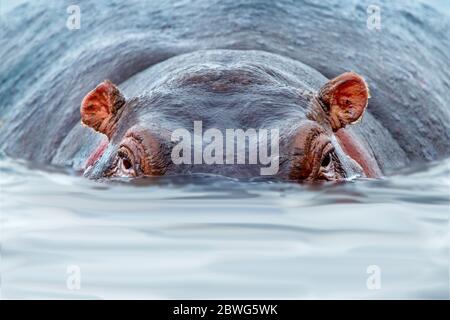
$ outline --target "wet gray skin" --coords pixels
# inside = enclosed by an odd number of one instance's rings
[[[323,142],[317,142],[317,147],[322,149],[324,144],[331,144],[335,168],[331,168],[329,174],[334,177],[344,178],[356,175],[363,175],[362,169],[341,150],[334,137],[327,114],[317,102],[317,93],[321,85],[328,80],[315,70],[299,62],[273,54],[257,51],[208,50],[181,55],[167,60],[134,76],[121,85],[122,92],[126,97],[126,102],[117,125],[117,129],[111,138],[107,149],[101,158],[85,172],[90,178],[101,178],[107,176],[128,176],[126,172],[116,172],[122,157],[117,153],[127,136],[143,134],[157,141],[156,145],[147,148],[148,160],[156,174],[172,174],[217,173],[233,177],[252,177],[261,175],[261,167],[269,167],[271,163],[248,165],[249,152],[257,152],[258,145],[246,143],[245,148],[246,164],[238,164],[236,159],[231,163],[217,164],[200,163],[173,164],[171,153],[173,146],[178,143],[172,139],[171,133],[180,128],[184,128],[194,133],[193,121],[202,121],[203,133],[211,128],[218,129],[225,136],[227,129],[241,129],[245,131],[249,129],[276,129],[279,133],[279,159],[272,159],[279,162],[279,170],[275,168],[275,175],[284,179],[298,179],[292,172],[295,166],[300,164],[310,154],[301,154],[300,146],[295,147],[295,140],[299,135],[320,134],[314,141],[322,137]],[[141,168],[133,168],[132,177],[145,174]],[[211,142],[204,138],[203,149]],[[269,148],[267,156],[276,156]],[[317,151],[307,149],[303,153],[312,153]],[[191,153],[195,152],[192,138]],[[226,143],[224,139],[223,144],[225,149]]]
[[[449,110],[450,70],[445,67],[450,59],[449,19],[425,5],[402,2],[379,1],[382,12],[382,29],[378,31],[367,29],[367,9],[371,1],[259,1],[198,1],[185,2],[169,1],[162,3],[130,1],[125,4],[106,1],[79,1],[83,19],[80,31],[65,28],[68,3],[40,1],[22,5],[2,18],[0,81],[1,118],[0,145],[5,154],[39,163],[69,166],[83,171],[86,161],[105,137],[80,124],[79,108],[83,97],[105,79],[111,79],[120,89],[128,101],[117,132],[105,153],[88,174],[94,177],[101,176],[113,162],[121,141],[128,130],[138,124],[153,134],[161,145],[160,153],[167,156],[170,151],[170,131],[181,126],[191,129],[194,120],[202,120],[204,128],[280,128],[280,175],[286,177],[292,165],[292,139],[306,121],[315,122],[334,144],[334,135],[329,129],[329,125],[311,103],[313,94],[330,79],[346,71],[354,71],[363,76],[369,85],[372,98],[361,122],[348,128],[349,133],[357,137],[384,174],[404,166],[442,158],[450,154],[450,131]],[[234,166],[175,166],[162,159],[168,173],[210,172],[234,176],[253,176],[258,168]],[[214,92],[213,85],[236,75],[247,75],[250,84],[236,83],[219,92]],[[209,82],[198,86],[182,80],[193,73],[208,75]],[[343,154],[338,154],[344,175],[359,169]]]

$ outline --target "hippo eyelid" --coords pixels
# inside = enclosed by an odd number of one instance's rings
[[[331,162],[333,161],[332,154],[334,153],[335,149],[335,148],[330,141],[323,145],[321,152],[320,164],[322,165],[323,161],[328,158],[330,161]]]
[[[142,143],[144,139],[138,134],[134,132],[130,132],[128,136],[127,134],[127,137],[131,137],[134,140],[139,143]]]

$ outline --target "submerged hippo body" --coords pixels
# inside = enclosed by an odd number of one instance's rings
[[[5,19],[6,34],[1,38],[0,52],[5,61],[0,67],[2,85],[0,89],[2,124],[0,128],[0,143],[5,154],[38,162],[72,166],[92,177],[150,175],[208,172],[240,177],[258,175],[255,167],[244,165],[174,165],[171,160],[171,133],[178,128],[192,129],[194,121],[203,121],[203,129],[252,128],[280,128],[279,177],[297,180],[331,179],[357,175],[376,176],[413,163],[442,158],[450,153],[449,89],[450,71],[444,67],[449,60],[448,18],[440,16],[428,6],[403,3],[381,2],[383,25],[379,32],[366,27],[369,2],[356,4],[352,1],[329,1],[317,3],[309,1],[215,1],[199,0],[185,3],[173,2],[160,3],[132,1],[123,6],[105,1],[79,3],[82,15],[81,30],[65,30],[65,5],[40,3],[20,6],[11,14],[19,19]],[[371,99],[365,112],[366,83],[370,87]],[[348,113],[339,114],[338,104]],[[23,34],[24,23],[28,23],[28,32]]]

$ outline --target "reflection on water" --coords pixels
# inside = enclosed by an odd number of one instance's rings
[[[34,169],[4,157],[0,162],[1,183],[1,296],[7,298],[280,298],[449,298],[448,235],[450,205],[449,194],[450,159],[412,173],[405,173],[379,181],[358,181],[326,186],[307,186],[269,181],[238,181],[211,176],[147,179],[130,183],[99,183],[62,172]],[[381,271],[381,289],[375,290],[367,288],[367,267],[377,265]],[[81,274],[80,290],[71,290],[66,286],[71,266],[79,267]]]

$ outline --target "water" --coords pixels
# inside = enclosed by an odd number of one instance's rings
[[[182,299],[255,298],[449,298],[449,217],[450,159],[420,169],[377,181],[358,181],[320,186],[309,186],[278,182],[244,182],[211,176],[197,177],[170,177],[142,180],[132,183],[102,183],[89,181],[77,175],[55,170],[43,170],[3,157],[0,161],[1,183],[1,294],[3,298],[178,298]],[[374,265],[380,270],[380,288],[367,287],[368,268]],[[81,272],[80,290],[74,290],[70,280],[74,270]]]

